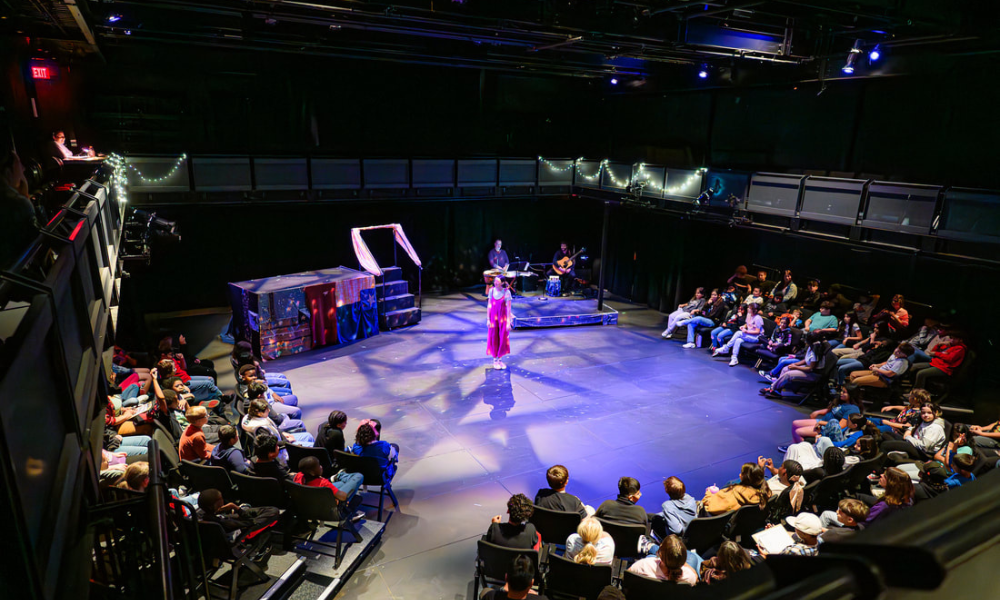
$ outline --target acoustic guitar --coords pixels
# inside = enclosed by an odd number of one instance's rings
[[[560,275],[565,275],[572,269],[575,259],[587,249],[584,247],[571,256],[562,258],[551,266],[553,270]]]

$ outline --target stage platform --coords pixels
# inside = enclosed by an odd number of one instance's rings
[[[597,299],[573,298],[560,298],[545,296],[517,296],[512,301],[513,329],[556,327],[567,327],[587,325],[618,325],[618,312],[605,301],[604,311],[599,311]]]

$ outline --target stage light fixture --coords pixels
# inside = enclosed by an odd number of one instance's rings
[[[869,62],[873,62],[878,61],[881,55],[879,45],[876,45],[874,49],[869,52]]]
[[[109,23],[115,23],[121,20],[122,16],[119,14],[115,13],[111,13],[106,17],[106,21]]]
[[[703,69],[699,71],[698,76],[698,77],[702,79],[706,79],[708,76],[708,72]]]
[[[854,65],[862,51],[861,49],[863,42],[861,39],[857,39],[854,44],[849,53],[845,64],[841,69],[844,74],[853,74],[855,70]]]
[[[617,78],[612,78],[610,81],[611,85],[617,85],[619,81],[618,80]]]

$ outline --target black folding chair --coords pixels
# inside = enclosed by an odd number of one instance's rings
[[[234,487],[226,470],[221,467],[202,465],[186,460],[181,460],[179,470],[184,483],[187,487],[200,492],[212,488],[219,490],[226,502],[232,502],[237,499]]]
[[[576,532],[581,520],[580,514],[575,512],[550,510],[536,505],[533,513],[529,520],[540,534],[543,542],[559,545],[565,545],[567,538],[572,534]]]
[[[847,486],[849,495],[856,495],[860,493],[870,495],[871,491],[871,484],[868,478],[869,475],[879,469],[884,461],[885,456],[881,453],[870,459],[859,462],[851,467],[851,474]]]
[[[280,508],[285,508],[288,504],[286,493],[280,481],[270,477],[257,477],[243,474],[230,470],[229,475],[237,490],[236,494],[240,501],[254,507],[269,506]]]
[[[367,486],[379,486],[378,521],[382,520],[384,497],[387,493],[390,498],[394,507],[398,509],[398,502],[393,492],[390,481],[385,480],[383,469],[374,457],[362,457],[346,452],[334,451],[334,459],[339,467],[349,473],[361,473],[364,478],[363,484]]]
[[[724,541],[723,535],[728,524],[734,513],[730,511],[720,515],[693,519],[688,525],[684,533],[683,540],[688,549],[701,553]]]
[[[228,595],[229,600],[237,600],[241,573],[244,568],[252,572],[256,577],[254,584],[261,583],[269,579],[266,573],[251,559],[263,551],[270,542],[269,527],[251,532],[245,532],[233,542],[220,524],[212,522],[196,521],[186,516],[181,523],[187,531],[189,539],[197,539],[201,560],[201,567],[205,584],[209,586],[214,585],[225,589],[226,585],[212,580],[224,564],[228,564],[230,568],[229,574]],[[204,589],[204,597],[212,597],[210,590]]]
[[[550,597],[568,596],[574,598],[585,598],[589,600],[595,600],[605,586],[611,584],[614,568],[610,565],[592,565],[580,564],[557,555],[548,554],[548,571],[545,578],[545,594]]]
[[[847,466],[844,470],[839,473],[823,478],[815,489],[810,500],[809,506],[817,513],[822,510],[827,509],[835,510],[840,500],[848,494],[853,466]]]
[[[738,509],[733,516],[730,522],[729,530],[726,536],[729,540],[735,541],[745,548],[752,549],[756,549],[756,544],[752,538],[753,534],[763,529],[766,524],[766,510],[761,508],[757,505],[745,505]]]
[[[538,585],[541,581],[541,577],[538,573],[539,557],[538,551],[531,549],[521,549],[504,547],[488,542],[481,538],[478,542],[477,556],[475,561],[474,592],[472,598],[479,599],[479,587],[496,586],[504,586],[506,574],[515,558],[520,555],[524,555],[530,559],[535,567],[536,579],[535,584]]]
[[[339,568],[343,557],[343,533],[346,531],[354,535],[359,543],[362,539],[351,519],[353,508],[347,505],[342,511],[333,491],[329,488],[300,485],[287,480],[282,483],[288,495],[289,503],[288,511],[299,521],[304,521],[310,525],[310,533],[307,539],[314,543],[334,548],[335,568]],[[333,545],[312,539],[320,523],[325,524],[336,531],[336,541]]]
[[[615,556],[622,559],[626,560],[634,558],[640,558],[645,555],[640,554],[638,547],[639,536],[646,535],[648,531],[648,527],[640,524],[627,524],[606,520],[602,518],[598,518],[604,530],[611,536],[615,543]]]
[[[663,580],[655,579],[639,575],[626,571],[622,580],[622,588],[625,593],[628,600],[663,600],[671,597],[677,592],[679,587],[676,583]]]
[[[329,454],[325,447],[307,447],[288,443],[284,447],[288,454],[288,464],[292,471],[299,472],[299,463],[303,458],[311,456],[317,458],[323,470],[323,475],[328,478],[335,474],[333,463]]]

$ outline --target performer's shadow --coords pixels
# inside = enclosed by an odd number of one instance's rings
[[[490,413],[491,420],[499,420],[505,418],[515,403],[511,382],[509,368],[501,370],[486,367],[484,381],[478,389],[473,393],[473,397],[481,397],[483,402],[493,407]]]

